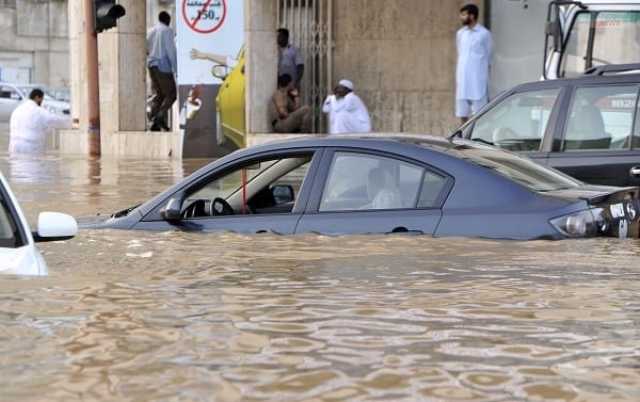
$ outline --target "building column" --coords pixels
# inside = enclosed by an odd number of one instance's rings
[[[86,109],[87,101],[87,91],[84,83],[86,75],[86,67],[84,43],[82,39],[85,28],[84,19],[84,2],[78,1],[68,1],[69,34],[70,78],[71,115],[75,127],[79,128],[82,132],[86,133],[88,128],[88,114]]]
[[[109,137],[119,132],[139,132],[146,131],[146,1],[134,0],[120,0],[119,4],[125,8],[127,14],[117,21],[117,27],[100,33],[98,37],[100,85],[100,97],[101,131],[102,143],[109,142]]]
[[[245,0],[245,43],[247,47],[246,74],[247,83],[246,90],[246,125],[248,133],[268,133],[273,130],[269,123],[268,108],[269,100],[276,88],[277,64],[277,54],[276,37],[278,0]]]

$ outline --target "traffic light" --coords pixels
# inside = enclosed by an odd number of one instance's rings
[[[126,14],[126,10],[123,6],[116,4],[116,0],[94,0],[95,31],[98,33],[117,26],[117,20]]]

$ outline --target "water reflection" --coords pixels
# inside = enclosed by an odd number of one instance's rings
[[[70,242],[42,244],[50,269],[49,278],[0,277],[0,400],[214,400],[218,401],[263,400],[327,401],[348,400],[453,400],[476,401],[528,400],[589,401],[636,401],[640,399],[640,263],[639,241],[600,240],[526,243],[411,237],[357,236],[347,237],[211,234],[86,231]],[[57,210],[78,216],[119,209],[151,197],[206,161],[184,163],[160,161],[93,161],[48,157],[40,166],[27,160],[0,161],[29,217],[42,210]]]

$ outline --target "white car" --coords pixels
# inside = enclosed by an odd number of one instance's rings
[[[57,241],[70,239],[76,235],[78,228],[76,220],[69,215],[53,212],[43,212],[39,214],[37,231],[32,233],[24,216],[2,173],[0,173],[0,274],[31,275],[47,275],[48,269],[43,257],[35,246],[35,242]]]
[[[45,86],[34,84],[16,84],[0,82],[0,122],[9,122],[13,110],[22,102],[28,98],[31,91],[36,88],[41,89],[45,94],[42,106],[52,113],[70,115],[70,103],[56,99]]]

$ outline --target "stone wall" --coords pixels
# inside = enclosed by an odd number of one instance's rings
[[[70,83],[67,11],[67,0],[38,1],[34,0],[20,0],[15,2],[15,6],[5,4],[0,10],[0,67],[11,68],[17,67],[32,68],[31,81],[45,84],[55,87],[68,87]]]
[[[334,79],[347,78],[353,81],[357,92],[368,106],[373,120],[374,131],[427,133],[444,136],[457,126],[458,122],[454,115],[455,77],[456,52],[455,45],[455,33],[460,28],[459,10],[468,0],[339,0],[334,2]],[[480,3],[482,20],[483,7]]]

